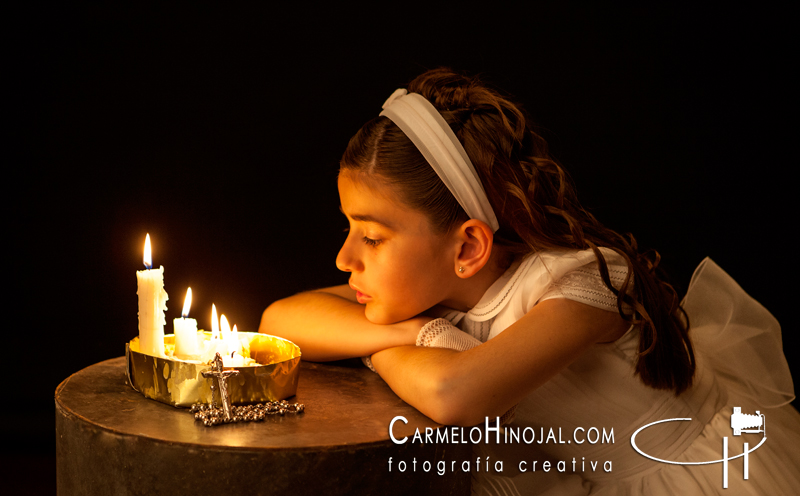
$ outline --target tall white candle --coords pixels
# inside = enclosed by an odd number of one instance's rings
[[[174,318],[175,349],[174,353],[175,357],[183,359],[189,359],[196,358],[201,352],[198,344],[197,327],[197,320],[188,317],[189,311],[191,306],[192,296],[191,288],[188,288],[182,313],[182,318]]]
[[[139,316],[139,335],[140,353],[156,356],[164,356],[164,332],[166,304],[168,296],[164,289],[163,266],[158,269],[151,269],[152,262],[149,233],[146,237],[143,262],[147,270],[137,271]]]

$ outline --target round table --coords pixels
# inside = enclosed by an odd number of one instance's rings
[[[56,390],[57,483],[59,495],[192,494],[198,495],[377,494],[469,494],[470,474],[459,469],[463,461],[471,460],[471,445],[410,442],[415,429],[442,427],[397,397],[378,375],[352,362],[321,364],[301,362],[297,395],[289,401],[305,403],[305,413],[268,416],[267,420],[206,427],[188,411],[150,400],[131,388],[127,381],[124,356],[92,365],[65,379]],[[403,416],[409,423],[395,422],[393,432],[396,438],[409,437],[407,442],[397,445],[389,438],[389,424],[395,416]]]

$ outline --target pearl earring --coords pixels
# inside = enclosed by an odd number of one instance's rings
[[[459,273],[463,273],[465,270],[463,266],[459,266],[458,271]]]

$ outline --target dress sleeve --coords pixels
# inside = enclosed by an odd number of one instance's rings
[[[617,297],[604,283],[600,274],[598,263],[595,261],[569,272],[553,283],[545,292],[538,302],[555,298],[565,298],[576,301],[598,308],[615,312],[617,311]],[[608,265],[610,279],[613,286],[618,289],[621,287],[627,275],[628,271],[626,266],[612,265]],[[623,305],[624,310],[629,311],[628,305]]]

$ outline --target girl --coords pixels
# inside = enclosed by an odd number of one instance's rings
[[[349,234],[336,259],[337,268],[350,274],[349,284],[300,294],[273,303],[263,314],[260,331],[287,337],[301,347],[305,360],[322,361],[361,356],[404,400],[441,424],[470,426],[501,416],[508,430],[521,432],[528,427],[546,436],[550,429],[578,437],[563,442],[479,444],[479,456],[505,461],[503,473],[477,471],[473,494],[584,494],[600,490],[626,494],[708,493],[722,491],[720,464],[683,465],[658,462],[642,455],[628,443],[638,428],[662,419],[692,418],[659,424],[637,434],[636,447],[649,456],[680,463],[718,460],[733,406],[765,412],[776,435],[750,456],[748,481],[741,463],[730,463],[731,487],[760,494],[791,491],[800,486],[800,417],[790,405],[793,389],[775,320],[708,258],[698,269],[682,306],[674,290],[657,275],[658,254],[638,252],[635,240],[607,229],[580,206],[565,173],[517,106],[476,80],[440,68],[423,74],[387,99],[383,111],[352,138],[341,160],[338,184],[342,211],[349,221]],[[614,436],[604,442],[587,443],[578,435],[595,426]],[[547,459],[568,469],[543,471],[541,463]],[[731,439],[730,456],[742,453],[740,438]]]

